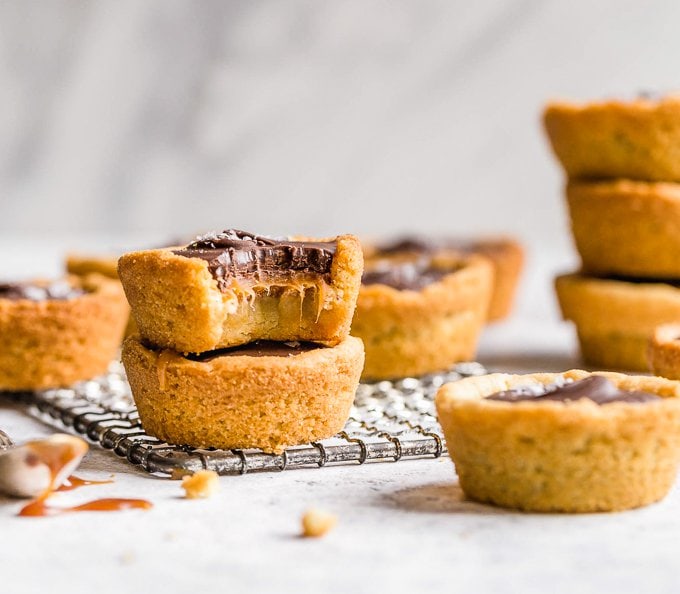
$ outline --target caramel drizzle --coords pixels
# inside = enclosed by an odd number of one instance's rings
[[[38,517],[53,516],[73,512],[96,511],[118,511],[130,509],[152,509],[153,504],[145,500],[138,499],[108,498],[95,500],[71,507],[54,507],[47,504],[47,500],[57,491],[68,491],[84,486],[111,483],[111,480],[100,481],[88,480],[73,476],[69,477],[64,484],[55,489],[55,483],[62,469],[68,464],[77,458],[78,454],[71,448],[65,446],[61,448],[45,447],[39,441],[29,444],[37,459],[44,463],[50,471],[50,483],[43,493],[23,507],[17,515],[24,517]]]
[[[172,351],[173,350],[165,349],[159,353],[156,363],[157,376],[159,384],[159,388],[161,391],[165,391],[167,384],[167,369],[169,364],[179,356]]]
[[[56,492],[62,492],[74,490],[81,487],[86,486],[96,485],[103,484],[110,484],[114,481],[110,479],[106,480],[94,480],[84,479],[72,475],[67,478],[62,485],[55,489]]]

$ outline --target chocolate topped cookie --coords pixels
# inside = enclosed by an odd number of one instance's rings
[[[127,319],[128,308],[122,288],[119,283],[98,275],[90,275],[83,278],[70,277],[50,282],[40,280],[0,285],[0,340],[3,346],[0,350],[0,390],[32,390],[61,387],[102,374],[116,355]]]
[[[680,460],[680,383],[658,378],[599,372],[595,374],[573,370],[560,374],[538,374],[522,376],[495,374],[466,379],[443,386],[436,397],[438,417],[463,490],[470,499],[531,511],[586,512],[623,510],[649,504],[664,497],[674,482]]]
[[[416,258],[418,265],[413,269],[400,271],[399,267],[393,267],[391,274],[397,276],[396,281],[390,282],[388,273],[384,275],[385,280],[383,284],[406,287],[410,278],[418,279],[421,288],[428,283],[428,279],[439,280],[439,270],[428,268],[428,264],[432,257],[440,253],[456,254],[460,256],[480,255],[487,258],[492,263],[494,275],[493,287],[486,320],[490,322],[505,319],[510,313],[524,260],[524,253],[520,244],[510,238],[464,239],[435,237],[416,235],[407,235],[402,237],[365,246],[366,261],[370,265],[373,260],[390,259],[397,256],[402,257],[409,255]],[[376,281],[376,276],[370,277],[365,273],[364,284],[370,284]],[[406,283],[400,278],[406,276]],[[416,275],[419,271],[424,273]]]
[[[478,336],[484,323],[492,287],[492,266],[486,259],[478,256],[464,257],[454,253],[428,254],[399,253],[368,258],[352,327],[352,334],[363,340],[366,352],[366,362],[362,378],[372,380],[421,375],[446,369],[456,362],[474,358]]]
[[[205,235],[184,247],[127,253],[119,260],[119,273],[141,336],[155,345],[180,351],[197,353],[243,344],[257,340],[297,340],[337,344],[347,336],[359,288],[363,264],[361,249],[357,239],[350,235],[324,240],[274,239],[247,232],[231,229]]]

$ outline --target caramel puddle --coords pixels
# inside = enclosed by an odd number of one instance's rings
[[[91,511],[119,511],[131,509],[150,509],[154,505],[146,500],[138,499],[110,498],[97,499],[80,505],[65,508],[59,507],[53,507],[46,504],[48,496],[39,498],[31,502],[23,508],[18,515],[25,517],[42,517],[59,515],[65,513]]]
[[[56,492],[70,491],[80,487],[87,486],[103,484],[109,484],[114,482],[110,479],[106,480],[96,480],[84,479],[71,475],[66,479],[62,485],[55,489]]]
[[[138,499],[107,498],[95,500],[71,507],[54,507],[47,504],[47,500],[56,491],[68,491],[83,486],[110,483],[110,480],[101,481],[87,480],[71,475],[61,483],[61,477],[78,463],[88,449],[87,443],[78,438],[66,436],[56,439],[31,442],[26,444],[32,457],[34,457],[32,464],[44,464],[50,471],[50,482],[46,489],[36,498],[21,509],[18,515],[25,517],[41,517],[58,515],[65,513],[89,511],[118,511],[130,509],[149,509],[154,506],[149,501]]]

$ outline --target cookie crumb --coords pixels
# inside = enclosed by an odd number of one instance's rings
[[[173,480],[180,480],[184,478],[193,474],[191,471],[185,469],[177,468],[172,469],[170,479]]]
[[[181,486],[185,491],[185,497],[189,499],[207,498],[214,494],[219,488],[218,474],[214,471],[210,470],[201,470],[189,476],[185,476],[182,480]]]
[[[302,536],[307,537],[321,537],[334,528],[337,523],[337,516],[323,510],[313,508],[306,511],[302,518]]]

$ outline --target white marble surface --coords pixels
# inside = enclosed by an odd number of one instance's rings
[[[44,592],[69,594],[95,591],[104,594],[126,591],[177,593],[195,592],[428,592],[531,593],[678,592],[677,548],[680,543],[680,490],[676,487],[663,502],[640,510],[614,514],[574,515],[545,515],[517,513],[465,501],[457,485],[452,463],[447,458],[220,478],[221,493],[206,501],[183,500],[178,482],[150,477],[107,452],[93,448],[78,473],[89,478],[115,477],[115,482],[59,495],[64,504],[102,496],[143,497],[155,503],[151,511],[108,514],[79,514],[43,519],[16,518],[21,502],[0,499],[0,526],[4,544],[0,557],[0,575],[4,590],[13,594]],[[569,254],[545,253],[532,257],[514,320],[487,330],[479,358],[490,367],[513,370],[562,369],[575,365],[571,329],[558,321],[551,295],[550,275]],[[0,271],[57,268],[61,248],[28,241],[17,251],[18,240],[0,239]],[[319,506],[339,515],[338,527],[320,541],[298,538],[300,516],[308,506]],[[20,409],[0,400],[0,425],[18,440],[47,435],[52,429],[24,415]]]

